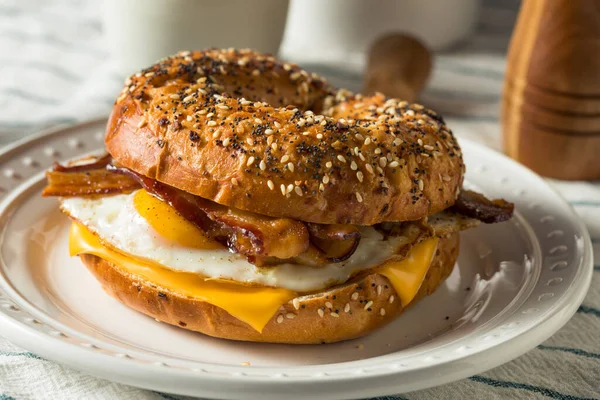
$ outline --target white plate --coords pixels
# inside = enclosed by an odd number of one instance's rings
[[[162,324],[128,309],[104,293],[77,258],[67,257],[67,218],[59,214],[56,199],[42,199],[39,194],[44,184],[44,171],[54,161],[72,158],[101,148],[104,121],[98,121],[43,134],[16,145],[0,154],[0,258],[0,333],[13,342],[44,357],[114,381],[165,392],[216,398],[356,398],[404,392],[434,386],[476,374],[511,360],[545,340],[567,322],[582,301],[590,283],[592,268],[590,239],[583,225],[570,207],[535,174],[498,153],[463,140],[468,182],[488,194],[516,202],[518,212],[510,222],[485,226],[463,233],[459,264],[445,284],[390,325],[361,340],[318,346],[295,346],[239,343],[214,339]]]

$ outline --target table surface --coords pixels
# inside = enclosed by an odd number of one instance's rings
[[[49,126],[79,122],[107,115],[124,79],[115,71],[108,55],[102,45],[102,26],[99,18],[101,3],[90,0],[56,0],[50,3],[39,0],[0,0],[0,145]],[[545,397],[563,399],[600,398],[600,261],[596,258],[592,287],[583,304],[569,323],[546,342],[520,358],[488,372],[445,386],[397,396],[390,396],[385,399],[505,398],[528,399]],[[505,54],[520,1],[485,0],[476,34],[450,50],[437,54],[432,78],[420,102],[440,112],[457,135],[500,150],[499,104],[505,65]],[[177,399],[181,397],[141,390],[98,379],[42,359],[0,338],[0,400],[62,398]],[[600,251],[600,182],[566,182],[549,180],[583,218],[591,234],[595,252]],[[359,85],[361,75],[350,70],[318,66],[336,85],[353,88]]]

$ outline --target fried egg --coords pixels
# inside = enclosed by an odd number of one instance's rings
[[[266,267],[257,267],[247,261],[245,257],[231,252],[222,245],[207,237],[195,226],[179,214],[168,204],[158,199],[142,189],[131,193],[93,198],[74,197],[61,199],[61,209],[72,218],[85,226],[94,233],[107,245],[124,254],[153,261],[171,270],[196,273],[206,278],[234,280],[242,283],[284,288],[300,292],[318,290],[346,281],[357,272],[377,266],[395,254],[399,243],[397,239],[384,240],[384,236],[372,227],[360,227],[362,239],[355,253],[346,261],[316,268],[295,264],[283,264]]]

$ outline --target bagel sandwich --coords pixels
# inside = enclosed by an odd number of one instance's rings
[[[303,344],[329,343],[360,337],[392,321],[408,307],[435,291],[451,273],[459,253],[459,231],[485,223],[503,222],[511,217],[514,205],[503,200],[490,200],[478,193],[463,189],[464,166],[460,146],[440,115],[422,106],[379,95],[364,96],[333,88],[320,77],[266,55],[247,50],[213,50],[186,52],[167,58],[127,79],[108,120],[105,138],[106,155],[55,165],[47,174],[48,184],[42,195],[59,197],[60,209],[72,219],[69,240],[69,253],[79,256],[108,293],[130,307],[157,320],[214,337],[245,341]]]

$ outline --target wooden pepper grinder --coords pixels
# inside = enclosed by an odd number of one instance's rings
[[[511,41],[508,56],[502,103],[502,118],[504,146],[508,155],[542,175],[560,179],[600,179],[600,0],[523,0]]]
[[[430,51],[419,41],[413,37],[401,34],[390,34],[375,41],[370,48],[365,76],[365,82],[363,93],[368,94],[380,92],[387,96],[411,102],[415,102],[424,87],[430,74],[432,66],[432,59]]]

